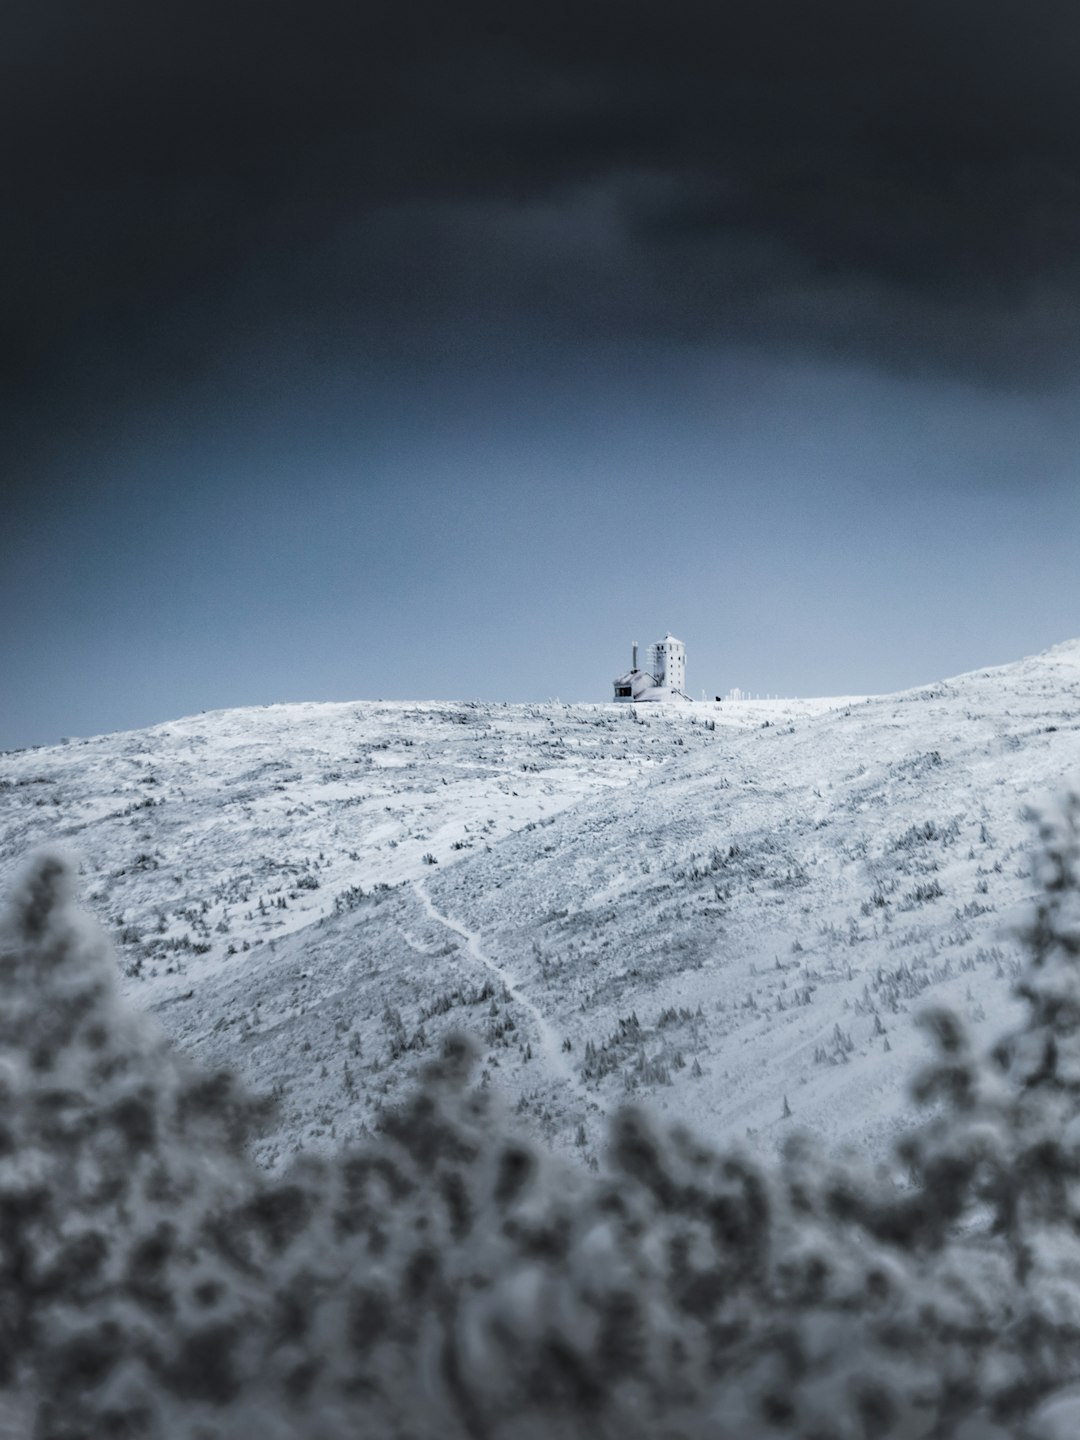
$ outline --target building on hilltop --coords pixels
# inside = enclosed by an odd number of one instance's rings
[[[665,687],[685,696],[685,645],[668,632],[663,640],[651,646],[649,653],[649,667],[655,677],[657,687]]]
[[[638,644],[633,642],[631,669],[614,680],[614,699],[619,702],[653,702],[690,699],[685,690],[685,676],[686,656],[684,644],[668,632],[662,640],[649,647],[646,669],[638,668]]]

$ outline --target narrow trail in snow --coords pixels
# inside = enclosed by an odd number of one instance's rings
[[[446,928],[465,942],[468,951],[474,959],[500,981],[514,1002],[528,1013],[535,1028],[540,1055],[555,1078],[572,1086],[591,1110],[601,1108],[597,1097],[589,1091],[572,1065],[557,1033],[537,1005],[521,991],[519,982],[512,972],[489,956],[483,949],[476,934],[438,910],[421,881],[413,880],[413,887],[428,917]]]

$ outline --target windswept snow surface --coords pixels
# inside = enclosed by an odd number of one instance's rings
[[[452,1029],[469,1029],[481,1043],[481,1073],[550,1144],[595,1163],[604,1113],[627,1099],[642,1100],[713,1135],[776,1143],[798,1125],[878,1150],[907,1112],[905,1081],[922,1046],[912,1019],[927,1001],[947,1002],[989,1033],[1008,1022],[1017,952],[1011,931],[1032,897],[1030,808],[1048,808],[1080,775],[1080,641],[1037,657],[892,696],[805,701],[730,701],[666,707],[381,703],[286,705],[202,715],[155,728],[0,756],[0,872],[6,876],[33,845],[59,841],[82,858],[85,900],[116,938],[130,991],[199,1059],[233,1063],[280,1098],[281,1123],[262,1148],[266,1164],[364,1131]]]
[[[592,1101],[577,1070],[568,1057],[568,1049],[558,1036],[541,1008],[523,993],[515,976],[504,965],[494,960],[483,951],[479,937],[436,909],[421,881],[413,881],[414,887],[428,918],[443,925],[454,935],[465,942],[468,954],[498,980],[500,989],[518,1009],[526,1012],[536,1039],[543,1063],[550,1075],[560,1082],[566,1082],[581,1093],[587,1105]],[[527,1049],[532,1049],[532,1039],[525,1039]]]

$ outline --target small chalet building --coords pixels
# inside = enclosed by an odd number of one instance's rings
[[[638,668],[638,645],[633,643],[631,669],[614,680],[614,701],[640,703],[690,699],[685,692],[685,645],[669,633],[662,640],[649,647],[646,669]]]

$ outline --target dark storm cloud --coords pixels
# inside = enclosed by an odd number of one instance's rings
[[[1078,351],[1080,283],[1080,13],[1073,3],[952,0],[758,0],[736,5],[467,0],[457,5],[345,0],[310,5],[213,0],[179,6],[124,0],[24,3],[7,7],[0,58],[0,119],[7,142],[3,228],[5,374],[31,397],[94,363],[164,375],[196,372],[226,345],[313,345],[340,352],[392,344],[437,345],[441,334],[487,325],[560,344],[601,336],[709,343],[734,339],[852,353],[885,365],[928,366],[1022,383],[1066,368]]]

